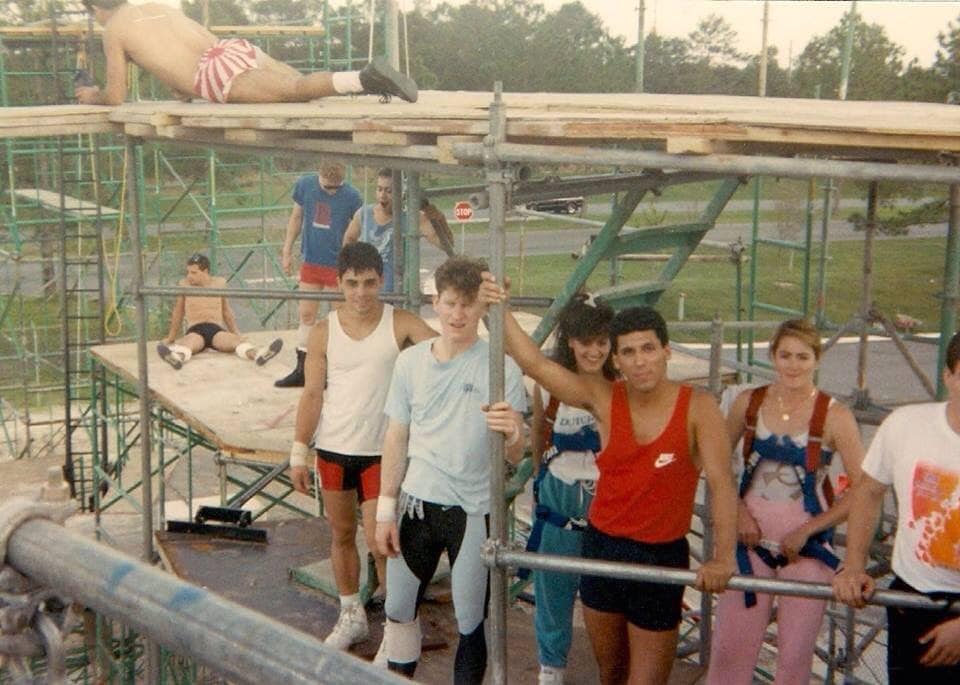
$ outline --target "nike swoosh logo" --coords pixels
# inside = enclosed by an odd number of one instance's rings
[[[654,463],[654,468],[662,468],[666,466],[675,461],[675,453],[661,453],[657,458]]]

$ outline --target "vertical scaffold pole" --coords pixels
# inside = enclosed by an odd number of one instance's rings
[[[126,136],[125,142],[128,219],[127,224],[130,235],[133,260],[134,298],[136,309],[137,348],[139,388],[139,411],[141,458],[142,528],[142,558],[146,564],[154,564],[153,538],[152,449],[150,407],[147,362],[147,311],[145,296],[140,292],[143,284],[142,214],[138,189],[137,154],[141,142]],[[160,663],[159,646],[148,640],[146,652],[147,656],[145,680],[150,685],[160,682]]]
[[[944,283],[941,305],[940,332],[940,340],[937,371],[937,395],[940,400],[947,399],[942,374],[947,343],[955,331],[957,316],[956,309],[960,296],[960,234],[960,184],[952,184],[949,188],[949,216],[947,242],[945,252]]]
[[[496,155],[495,145],[505,139],[506,117],[502,96],[502,82],[496,82],[494,100],[490,107],[489,133],[484,141],[484,161],[489,200],[490,269],[498,283],[502,283],[505,273],[505,223],[508,188],[508,178]],[[506,652],[506,623],[507,577],[505,567],[494,565],[490,571],[490,621],[492,682],[501,685],[507,683]],[[506,543],[506,508],[504,498],[505,457],[504,438],[501,433],[490,431],[491,478],[490,483],[490,536],[498,548]],[[504,314],[503,305],[490,306],[488,318],[490,349],[489,373],[490,403],[502,401],[504,397]]]
[[[868,394],[866,374],[870,320],[870,310],[872,306],[873,290],[873,248],[876,226],[878,195],[878,182],[871,182],[868,191],[863,260],[862,293],[859,313],[860,319],[860,326],[857,373],[856,405],[860,407],[866,407],[868,403]]]
[[[419,313],[420,307],[420,261],[419,208],[421,195],[420,184],[420,175],[416,172],[406,172],[406,197],[405,208],[401,217],[404,242],[407,304],[407,308],[414,313]]]

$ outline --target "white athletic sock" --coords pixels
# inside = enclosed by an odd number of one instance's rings
[[[354,607],[360,606],[361,604],[360,593],[355,593],[350,595],[340,595],[339,598],[341,611]]]
[[[235,349],[235,354],[239,357],[243,359],[249,359],[246,353],[254,348],[249,342],[243,342],[239,343]]]
[[[363,93],[364,91],[360,81],[360,71],[340,71],[332,73],[332,84],[335,91],[339,94],[352,94]]]
[[[182,363],[186,363],[192,356],[191,349],[183,345],[173,344],[168,347],[172,352],[179,355]]]
[[[298,349],[306,350],[310,333],[314,326],[301,323],[298,327],[297,336],[297,343]]]

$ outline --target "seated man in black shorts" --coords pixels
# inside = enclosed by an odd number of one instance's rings
[[[263,365],[277,354],[282,346],[282,340],[278,337],[265,348],[257,349],[243,339],[238,330],[233,312],[226,298],[217,296],[181,296],[177,298],[173,311],[168,335],[157,345],[157,351],[162,359],[178,370],[195,354],[209,348],[224,352],[235,352],[239,357],[253,361],[258,365]],[[182,287],[208,288],[217,289],[226,288],[226,280],[222,277],[210,275],[210,260],[203,254],[196,253],[187,259],[186,277],[177,284]],[[185,317],[188,327],[186,335],[177,339]]]

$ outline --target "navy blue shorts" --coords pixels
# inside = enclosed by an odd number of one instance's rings
[[[674,630],[680,624],[684,586],[634,581],[596,576],[582,575],[580,590],[582,603],[593,610],[624,615],[628,622],[642,629],[654,631]],[[582,554],[584,558],[662,566],[683,569],[690,568],[689,547],[686,538],[664,543],[642,543],[631,539],[609,536],[589,525],[584,535]]]
[[[210,322],[206,322],[193,325],[187,330],[187,334],[194,333],[201,336],[204,342],[204,349],[209,348],[213,346],[213,340],[216,334],[225,330],[220,325]]]

